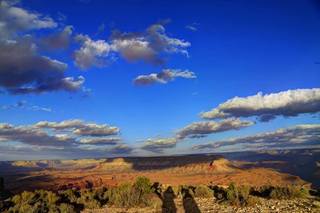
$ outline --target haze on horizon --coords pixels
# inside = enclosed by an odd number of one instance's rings
[[[107,2],[102,0],[42,1],[18,1],[0,0],[0,160],[90,158],[121,156],[143,156],[236,151],[305,148],[320,148],[320,64],[320,3],[316,0],[270,0],[266,1],[232,0],[168,1],[126,0]]]

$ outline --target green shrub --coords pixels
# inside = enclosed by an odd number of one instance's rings
[[[118,207],[122,207],[143,206],[149,206],[153,203],[148,198],[149,195],[153,193],[152,186],[152,185],[149,179],[145,177],[138,177],[134,183],[133,185],[127,183],[119,185],[120,186],[110,189],[108,192],[109,203]]]
[[[228,188],[216,187],[218,186],[213,187],[215,197],[219,200],[222,201],[226,202],[232,205],[241,206],[253,205],[254,204],[260,201],[253,196],[249,194],[251,193],[251,188],[247,186],[239,186],[239,187],[232,183],[231,183]]]
[[[137,177],[135,182],[133,186],[137,191],[140,194],[151,193],[152,191],[151,186],[152,188],[152,185],[150,181],[147,177],[141,176],[143,177]]]
[[[134,198],[132,194],[132,185],[125,183],[126,184],[122,184],[117,187],[113,188],[108,191],[109,203],[118,207],[128,207],[136,204],[136,200]]]
[[[44,190],[37,190],[33,192],[28,192],[26,191],[12,197],[10,201],[13,204],[9,207],[8,208],[7,206],[8,212],[13,212],[48,213],[61,213],[65,212],[67,213],[72,212],[70,213],[76,212],[74,206],[70,204],[66,203],[61,203],[62,198],[60,196],[53,192]]]
[[[306,189],[302,187],[295,186],[292,186],[288,187],[273,187],[270,191],[269,198],[274,199],[285,199],[302,198],[307,198],[305,197],[309,196],[309,191]]]
[[[209,198],[213,196],[213,191],[211,189],[204,185],[200,185],[196,187],[194,191],[194,196],[196,197]]]
[[[239,205],[240,203],[239,199],[239,195],[237,187],[236,187],[232,182],[226,190],[226,200],[233,205]]]

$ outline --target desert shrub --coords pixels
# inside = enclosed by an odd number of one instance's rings
[[[151,193],[152,191],[151,186],[152,188],[152,185],[150,181],[147,177],[141,176],[143,177],[137,177],[137,178],[133,186],[134,186],[134,187],[137,191],[140,194]]]
[[[108,196],[107,189],[108,188],[103,187],[95,189],[95,199],[97,199],[101,204],[102,205],[106,204],[108,200]]]
[[[37,201],[37,197],[38,197],[35,193],[26,191],[22,192],[21,194],[13,196],[11,200],[14,204],[15,205],[21,205],[21,206],[25,204],[32,205]]]
[[[200,185],[196,187],[194,191],[194,196],[196,197],[209,198],[213,196],[213,193],[211,189],[204,185]]]
[[[35,192],[37,196],[35,196],[39,198],[37,199],[40,200],[45,203],[49,206],[53,206],[57,204],[57,203],[60,199],[60,197],[55,193],[50,191],[42,190],[39,190],[35,191]]]
[[[251,190],[252,189],[248,186],[236,186],[236,185],[232,183],[227,187],[229,188],[224,188],[216,186],[210,188],[214,190],[214,195],[218,201],[225,202],[226,202],[232,205],[241,206],[253,205],[258,202],[258,199],[251,195],[250,196]]]
[[[77,199],[77,203],[79,204],[83,204],[85,208],[92,209],[97,208],[101,208],[102,204],[101,203],[97,198],[95,191],[92,189],[84,189],[86,190],[81,190],[80,194],[82,195]]]
[[[143,206],[149,206],[153,203],[148,198],[153,192],[152,185],[149,179],[145,177],[138,177],[134,183],[132,185],[127,183],[119,185],[120,186],[110,189],[108,192],[109,203],[116,206],[121,207]]]
[[[244,202],[246,202],[249,198],[251,188],[248,186],[241,186],[239,187],[238,188],[238,196],[241,203]]]
[[[28,192],[26,191],[14,196],[10,199],[11,205],[7,209],[8,212],[14,212],[47,213],[65,213],[63,212],[70,213],[77,212],[72,204],[68,203],[62,203],[63,198],[53,192],[44,190],[37,190],[33,192]]]
[[[278,199],[285,199],[300,198],[304,198],[309,196],[309,190],[305,188],[297,186],[289,186],[285,187],[275,186],[264,186],[262,187],[261,187],[252,191],[252,195],[253,195],[265,198]]]
[[[309,191],[306,189],[302,187],[295,186],[292,186],[288,187],[273,187],[270,191],[269,198],[274,199],[287,199],[300,198],[304,198],[308,196],[309,195]]]
[[[136,204],[136,201],[132,194],[132,185],[128,184],[129,183],[125,183],[123,184],[122,184],[117,187],[113,188],[108,191],[109,203],[116,206],[121,207],[129,207]]]
[[[227,201],[233,205],[238,205],[240,204],[239,199],[239,193],[237,188],[232,182],[226,190],[226,197],[225,197]]]
[[[72,189],[69,189],[61,191],[60,190],[59,194],[61,197],[63,202],[70,203],[76,203],[78,198],[80,197],[80,193],[77,191]]]
[[[76,213],[76,211],[73,205],[65,203],[61,203],[59,207],[59,211],[62,213]]]

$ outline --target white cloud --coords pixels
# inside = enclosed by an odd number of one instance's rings
[[[302,89],[290,90],[277,93],[273,93],[264,95],[261,93],[252,96],[244,97],[235,97],[221,104],[217,107],[207,112],[202,113],[201,117],[208,119],[222,118],[233,117],[247,117],[256,116],[262,121],[268,121],[278,116],[297,116],[301,114],[308,113],[315,113],[320,112],[320,88],[315,88],[313,89]]]
[[[111,42],[112,48],[115,52],[119,52],[124,58],[130,61],[136,61],[141,60],[150,63],[156,64],[160,64],[164,62],[163,57],[162,59],[161,54],[179,53],[188,56],[188,52],[186,49],[191,46],[190,42],[185,41],[181,39],[173,38],[169,37],[166,33],[164,25],[160,24],[154,24],[147,28],[144,32],[138,33],[125,33],[117,31],[114,32],[111,38]]]
[[[80,34],[76,36],[76,40],[81,43],[81,45],[80,49],[75,51],[74,53],[75,63],[79,68],[84,70],[89,68],[90,67],[94,66],[98,67],[102,67],[106,65],[106,59],[109,55],[111,48],[109,44],[104,40],[95,40],[97,41],[92,40],[89,36]]]
[[[81,69],[87,69],[92,66],[101,67],[105,66],[109,59],[114,59],[115,54],[118,54],[128,61],[139,61],[141,60],[148,63],[157,64],[162,64],[164,61],[162,57],[165,54],[179,53],[188,56],[187,48],[191,45],[189,42],[179,39],[170,37],[166,34],[164,25],[159,24],[152,25],[143,32],[133,32],[125,33],[127,32],[114,31],[111,36],[110,40],[93,40],[87,35],[83,35],[81,34],[76,36],[76,41],[81,43],[80,49],[74,52],[75,64]]]

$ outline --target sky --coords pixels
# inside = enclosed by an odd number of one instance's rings
[[[90,0],[27,0],[14,1],[0,0],[0,160],[90,158],[121,156],[141,156],[293,148],[320,148],[320,142],[320,0],[224,0],[170,1],[122,0],[116,1]]]

